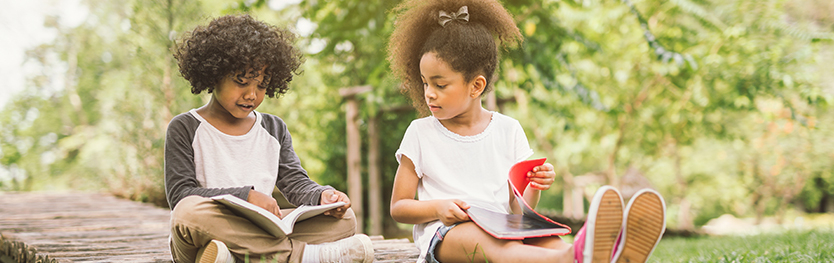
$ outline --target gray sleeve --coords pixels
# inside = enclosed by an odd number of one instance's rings
[[[249,190],[254,188],[250,186],[231,188],[202,188],[196,178],[194,155],[192,144],[196,130],[201,123],[187,112],[176,116],[172,119],[167,128],[166,137],[164,148],[164,176],[166,196],[170,208],[173,209],[180,200],[186,196],[195,195],[207,197],[224,194],[232,194],[244,200],[248,199]]]
[[[295,205],[318,205],[320,202],[321,193],[325,190],[334,188],[330,186],[322,186],[310,179],[306,171],[302,167],[299,159],[293,148],[292,139],[286,124],[279,118],[273,115],[268,114],[264,114],[263,125],[266,130],[279,141],[281,146],[279,170],[276,185],[280,191],[284,194],[288,201]]]

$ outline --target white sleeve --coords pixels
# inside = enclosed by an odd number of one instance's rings
[[[412,122],[407,129],[403,138],[401,142],[400,147],[395,153],[398,163],[400,163],[403,156],[407,156],[413,163],[415,167],[415,171],[418,177],[418,178],[422,178],[423,173],[421,167],[421,154],[420,141],[418,135],[418,130],[414,122]]]
[[[533,151],[530,147],[525,133],[522,127],[516,119],[514,122],[515,127],[514,138],[515,155],[516,163],[527,159],[533,155]]]

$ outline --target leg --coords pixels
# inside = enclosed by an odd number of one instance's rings
[[[525,244],[529,245],[558,250],[563,250],[571,248],[571,244],[566,243],[563,239],[557,236],[552,236],[550,237],[532,238],[524,239],[522,242]]]
[[[301,262],[305,260],[319,262],[330,262],[334,261],[343,262],[372,262],[374,254],[372,241],[365,235],[361,234],[355,235],[356,225],[356,220],[355,215],[352,209],[348,209],[341,219],[326,215],[319,215],[296,223],[292,234],[289,235],[290,239],[301,241],[305,243],[302,247],[302,253],[293,253],[290,257],[289,262]],[[291,212],[286,210],[285,214]]]
[[[250,259],[257,261],[262,256],[274,256],[278,262],[285,262],[289,260],[291,255],[300,257],[304,243],[287,237],[277,238],[265,232],[247,219],[235,215],[224,206],[204,197],[190,196],[181,200],[173,210],[171,216],[171,250],[175,262],[194,262],[198,250],[213,240],[219,240],[226,244],[229,250],[238,257],[248,254]]]
[[[356,219],[353,210],[349,208],[345,213],[344,217],[340,219],[330,216],[321,214],[295,224],[293,231],[294,232],[288,236],[292,239],[311,244],[316,244],[336,241],[354,235],[356,231]],[[282,211],[284,214],[288,213],[292,210]]]
[[[439,261],[446,262],[540,262],[573,262],[573,250],[569,246],[561,245],[562,249],[556,249],[525,244],[520,241],[503,240],[494,238],[485,232],[472,222],[466,222],[457,225],[448,232],[437,248],[436,253]],[[536,241],[542,244],[558,243],[558,241]],[[559,239],[557,236],[552,238]]]

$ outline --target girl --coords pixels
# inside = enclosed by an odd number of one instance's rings
[[[631,262],[645,262],[665,229],[663,200],[655,191],[645,190],[636,195],[623,212],[622,198],[617,190],[607,186],[600,189],[592,200],[588,219],[571,246],[555,236],[512,241],[493,238],[469,220],[465,210],[474,205],[502,213],[520,213],[520,208],[515,204],[507,179],[509,168],[516,163],[533,155],[519,122],[507,116],[483,109],[481,97],[491,90],[498,61],[496,41],[506,46],[521,42],[521,36],[512,18],[496,0],[408,0],[394,10],[399,13],[389,47],[389,58],[394,72],[403,82],[403,90],[411,97],[416,108],[432,115],[413,121],[408,128],[396,156],[400,164],[397,171],[392,192],[391,215],[398,222],[414,224],[413,238],[421,253],[419,261],[438,262],[604,262],[624,260]],[[556,177],[552,164],[546,163],[527,173],[531,181],[522,197],[533,207],[537,204],[541,191],[549,189]],[[619,235],[622,242],[615,246]]]
[[[165,144],[165,186],[167,199],[172,210],[170,246],[174,262],[232,262],[247,259],[252,263],[264,258],[271,262],[372,262],[373,248],[369,238],[363,234],[355,235],[356,223],[347,195],[329,186],[322,186],[309,179],[293,149],[291,137],[283,120],[275,116],[255,111],[266,96],[273,97],[287,92],[289,83],[302,62],[300,52],[292,46],[295,37],[289,31],[277,28],[244,15],[220,17],[186,35],[174,51],[182,76],[190,82],[194,95],[206,91],[212,95],[208,104],[178,115],[172,119],[168,127]],[[276,238],[244,218],[236,215],[224,206],[206,197],[231,194],[280,216],[290,211],[281,211],[272,194],[276,187],[295,205],[315,205],[344,201],[347,205],[297,223],[292,234],[282,238]]]

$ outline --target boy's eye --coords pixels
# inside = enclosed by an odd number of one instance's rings
[[[235,77],[234,75],[233,81],[237,84],[241,85],[245,85],[246,83],[242,77],[242,75],[236,75]]]

